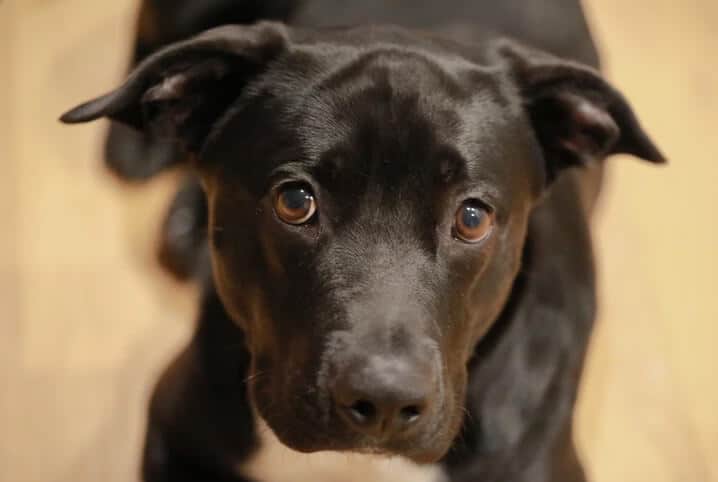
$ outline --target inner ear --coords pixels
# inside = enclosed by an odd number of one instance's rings
[[[541,96],[528,101],[528,111],[538,139],[545,152],[545,156],[554,161],[547,166],[549,178],[553,178],[559,170],[565,167],[587,163],[593,159],[599,159],[608,155],[618,139],[620,134],[619,127],[600,100],[593,101],[586,97],[568,92],[562,92]]]
[[[532,50],[510,41],[501,41],[496,48],[499,57],[506,65],[510,78],[514,81],[523,105],[543,152],[548,180],[554,179],[563,168],[603,159],[611,154],[626,153],[656,163],[664,163],[665,159],[645,132],[625,98],[593,69],[573,62],[557,58],[543,52]]]
[[[176,71],[165,75],[154,85],[145,91],[139,102],[145,130],[150,136],[158,138],[178,138],[190,152],[198,151],[217,117],[232,104],[241,93],[240,88],[247,80],[257,74],[258,68],[236,65],[230,57],[218,57],[180,68]]]

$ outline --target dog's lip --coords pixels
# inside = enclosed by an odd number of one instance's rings
[[[387,458],[400,457],[406,458],[419,465],[432,464],[438,462],[445,454],[438,451],[423,451],[393,450],[385,444],[378,444],[364,443],[338,446],[330,444],[309,447],[297,446],[282,441],[287,447],[298,452],[308,454],[331,451],[349,454],[368,455]]]
[[[321,437],[306,445],[295,445],[293,441],[280,438],[281,443],[295,451],[307,454],[327,451],[377,456],[389,458],[396,457],[403,457],[419,465],[436,463],[445,455],[445,451],[436,450],[436,447],[431,447],[427,450],[415,450],[410,438],[404,439],[398,442],[390,437],[375,437],[365,436],[359,439],[350,440],[319,436]]]
[[[412,461],[417,464],[428,464],[435,463],[443,457],[444,452],[433,450],[422,451],[413,449],[410,438],[403,438],[398,441],[390,436],[379,437],[366,435],[352,440],[331,437],[321,431],[314,433],[315,438],[304,444],[295,444],[293,440],[281,436],[281,431],[275,431],[269,422],[261,415],[260,411],[254,408],[254,413],[259,423],[257,427],[259,431],[270,430],[283,445],[298,452],[308,454],[327,451],[377,456],[389,458],[396,457],[403,457]]]

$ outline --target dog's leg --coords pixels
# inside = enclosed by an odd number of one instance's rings
[[[180,453],[171,451],[165,442],[160,428],[149,426],[143,455],[144,459],[142,470],[142,480],[146,482],[251,482],[237,474],[218,471],[215,467],[205,466],[194,461],[191,457],[187,457]]]
[[[155,389],[150,406],[149,425],[145,445],[142,473],[144,482],[210,482],[247,481],[236,473],[236,467],[251,454],[256,445],[253,416],[247,397],[246,382],[249,357],[241,330],[229,319],[215,293],[211,288],[203,301],[197,330],[191,342],[166,370]]]
[[[568,179],[563,179],[559,187],[532,217],[523,268],[506,309],[488,335],[479,344],[470,366],[468,391],[466,403],[467,415],[463,432],[445,461],[452,482],[585,482],[586,478],[577,456],[572,438],[572,417],[579,379],[595,314],[594,270],[588,220],[579,196]],[[564,205],[562,210],[555,209],[555,203]]]
[[[207,228],[208,216],[206,199],[198,179],[191,174],[186,177],[171,204],[161,228],[157,254],[160,264],[177,279],[181,281],[190,280],[199,280],[203,282],[209,282],[211,275],[207,237]]]

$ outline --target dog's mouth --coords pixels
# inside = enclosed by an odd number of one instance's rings
[[[300,433],[281,427],[273,428],[277,426],[260,415],[262,422],[259,435],[261,439],[265,438],[268,430],[286,447],[297,452],[308,454],[320,452],[337,452],[389,458],[396,457],[402,457],[421,465],[434,463],[443,457],[447,450],[442,447],[432,444],[426,447],[421,438],[412,438],[408,437],[402,440],[340,435],[336,433],[328,433],[307,427]]]

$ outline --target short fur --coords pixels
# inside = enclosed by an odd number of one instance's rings
[[[110,137],[109,162],[123,178],[141,178],[178,163],[192,172],[169,214],[162,259],[177,275],[202,279],[204,298],[194,339],[162,376],[153,396],[143,469],[146,482],[246,480],[261,444],[257,427],[266,424],[280,442],[297,452],[338,451],[383,454],[434,467],[450,482],[585,481],[572,439],[572,411],[596,306],[594,272],[589,222],[602,180],[602,160],[613,153],[627,153],[659,164],[664,159],[642,129],[626,100],[593,69],[599,65],[579,4],[572,0],[443,2],[318,0],[303,2],[207,2],[207,10],[183,17],[188,1],[172,14],[184,28],[141,18],[136,67],[122,86],[63,115],[64,122],[84,122],[104,116],[143,133],[142,144],[155,150],[135,150],[118,162],[112,156],[125,142],[117,130]],[[355,375],[366,390],[421,391],[420,420],[410,429],[380,437],[356,430],[342,415],[336,387]],[[310,185],[318,205],[318,215],[301,227],[283,223],[273,208],[274,195],[286,182]],[[495,216],[493,233],[477,245],[461,242],[452,227],[457,209],[468,198]],[[286,21],[222,27],[176,42],[146,57],[153,49],[201,29],[237,18],[247,22],[261,18]],[[164,2],[147,0],[142,15],[157,15]],[[187,229],[173,229],[174,217],[182,208]],[[159,145],[158,134],[171,140]]]

